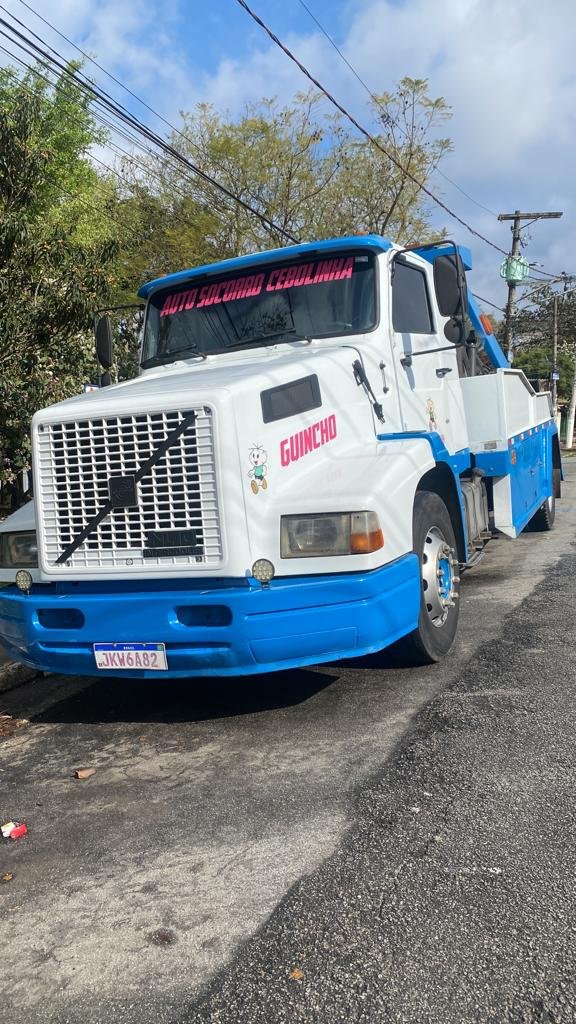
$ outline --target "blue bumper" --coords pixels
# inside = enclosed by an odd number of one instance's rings
[[[37,584],[27,596],[14,587],[0,591],[0,642],[13,659],[48,672],[94,676],[115,674],[97,670],[92,647],[95,642],[163,642],[166,646],[168,671],[125,670],[117,674],[134,678],[242,675],[269,672],[370,653],[384,648],[417,627],[420,593],[418,559],[412,553],[382,568],[371,572],[277,579],[267,588],[246,580],[161,581]]]

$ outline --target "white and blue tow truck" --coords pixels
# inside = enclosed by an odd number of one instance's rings
[[[140,677],[241,676],[363,655],[401,640],[409,656],[420,661],[437,661],[451,648],[457,630],[461,572],[475,563],[496,530],[514,539],[525,527],[550,529],[561,480],[560,448],[549,393],[536,393],[522,372],[510,368],[466,288],[471,254],[449,241],[402,250],[381,236],[367,235],[297,245],[186,270],[146,284],[138,292],[146,308],[138,377],[78,396],[36,413],[32,422],[34,499],[0,525],[0,618],[0,642],[13,659],[49,672]],[[97,326],[97,352],[103,369],[113,366],[111,321],[103,316]]]

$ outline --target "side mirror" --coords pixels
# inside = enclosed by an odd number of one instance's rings
[[[113,351],[114,347],[111,321],[109,316],[105,315],[97,321],[95,329],[95,343],[96,353],[99,363],[106,372],[113,366]]]
[[[465,329],[464,320],[460,317],[453,317],[445,323],[444,332],[445,337],[451,344],[458,345],[462,344],[464,339]]]
[[[463,319],[467,313],[468,305],[467,289],[465,273],[460,255],[456,249],[452,254],[439,256],[434,261],[434,278],[436,297],[441,315],[453,318]]]

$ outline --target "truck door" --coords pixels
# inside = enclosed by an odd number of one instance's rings
[[[442,322],[436,306],[431,265],[412,257],[403,257],[392,262],[391,305],[392,333],[399,393],[402,427],[403,431],[422,431],[438,433],[449,451],[453,452],[467,446],[467,432],[464,417],[457,356],[458,348],[446,348],[448,343],[440,326]]]

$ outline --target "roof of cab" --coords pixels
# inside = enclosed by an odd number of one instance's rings
[[[364,247],[372,250],[385,252],[392,248],[392,243],[384,237],[373,234],[367,234],[299,244],[237,257],[206,265],[177,272],[144,284],[139,288],[138,297],[147,298],[157,290],[177,286],[197,277],[206,275],[246,269],[286,258],[324,254],[350,247]]]

